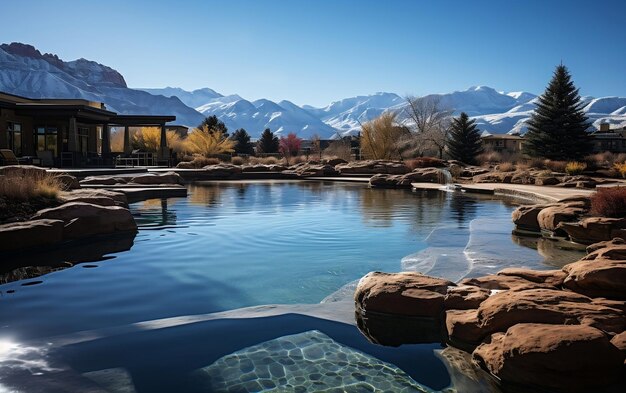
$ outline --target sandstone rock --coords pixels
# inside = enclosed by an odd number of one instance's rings
[[[130,182],[137,184],[144,184],[148,185],[155,184],[172,184],[183,185],[184,183],[183,178],[175,172],[167,172],[162,174],[152,174],[154,173],[143,174],[133,177]]]
[[[610,342],[614,346],[618,349],[626,356],[626,331],[616,335],[612,338]]]
[[[473,177],[473,181],[476,183],[511,183],[512,177],[513,179],[514,172],[490,172],[484,174],[478,175]]]
[[[475,286],[471,286],[463,285],[464,286],[449,287],[444,299],[444,307],[446,310],[455,309],[462,310],[479,308],[477,307],[490,296],[490,290]]]
[[[83,202],[106,206],[112,205],[108,200],[112,200],[114,205],[125,207],[128,207],[128,201],[126,196],[124,193],[102,189],[79,189],[69,192],[62,192],[58,197],[59,200],[65,203],[70,202]]]
[[[597,258],[601,258],[619,260],[626,260],[626,241],[622,238],[615,238],[609,241],[599,242],[588,246],[586,250],[588,254],[581,259],[585,260],[592,260]]]
[[[521,291],[506,291],[494,294],[480,304],[478,311],[478,319],[485,334],[501,332],[518,323],[574,324],[584,324],[592,326],[607,332],[620,333],[626,326],[626,317],[620,310],[592,303],[589,297],[577,293],[560,290],[548,289],[530,289]]]
[[[313,176],[336,176],[338,173],[333,166],[326,164],[320,164],[316,165],[305,163],[304,165],[300,165],[294,169],[295,173],[302,177]]]
[[[253,165],[245,165],[241,167],[243,173],[250,172],[281,172],[290,168],[283,165],[277,164],[271,164],[267,165],[263,164],[255,164]]]
[[[535,178],[535,182],[534,183],[535,185],[544,186],[551,186],[556,185],[560,183],[560,181],[558,178],[551,176],[547,176],[549,177],[539,177]]]
[[[40,210],[32,219],[49,219],[60,220],[64,221],[63,239],[74,239],[103,234],[110,234],[119,231],[137,231],[137,226],[129,210],[125,208],[117,206],[101,206],[93,204],[81,202],[70,202],[54,208]]]
[[[435,168],[419,168],[411,172],[403,175],[377,174],[370,178],[369,185],[375,188],[411,188],[412,183],[419,182],[428,182],[439,183],[442,178],[442,170]]]
[[[600,258],[596,258],[592,260],[583,260],[566,265],[562,268],[568,275],[563,285],[570,290],[593,297],[605,297],[611,299],[619,299],[626,300],[626,260],[616,260]]]
[[[589,196],[572,196],[570,197],[564,198],[558,201],[557,203],[565,204],[576,203],[577,203],[576,206],[578,206],[588,210],[591,206],[591,200]]]
[[[0,225],[0,251],[4,252],[43,246],[59,243],[63,240],[63,233],[64,221],[55,219],[35,219],[30,221],[12,223]]]
[[[411,172],[401,176],[411,182],[422,182],[443,183],[443,173],[442,169],[434,168],[417,168]]]
[[[556,227],[565,231],[572,241],[583,244],[590,244],[602,241],[608,241],[621,234],[620,230],[626,229],[626,218],[589,217],[574,223],[562,222]]]
[[[411,186],[410,182],[402,182],[402,175],[376,174],[370,178],[369,182],[369,186],[373,188],[410,188]]]
[[[190,161],[182,161],[184,162],[179,162],[176,166],[176,168],[181,169],[197,169],[196,165],[194,162]]]
[[[89,176],[79,182],[79,184],[84,185],[107,185],[126,184],[129,179],[122,177],[100,176]]]
[[[560,287],[563,283],[567,275],[561,270],[536,270],[520,268],[505,268],[497,273],[497,275],[514,276],[519,277],[532,282],[544,284],[555,287]]]
[[[592,304],[595,304],[619,310],[626,315],[626,301],[624,300],[620,300],[601,298],[593,298],[592,300]]]
[[[356,161],[348,163],[336,165],[335,168],[340,174],[351,174],[355,173],[360,174],[404,174],[410,172],[410,170],[404,163],[397,161],[368,160],[366,161]]]
[[[543,209],[538,213],[537,218],[539,226],[542,230],[553,232],[557,229],[558,225],[562,222],[576,221],[581,215],[587,212],[587,210],[581,202],[568,202],[566,203],[561,203],[553,204]]]
[[[516,226],[516,228],[522,231],[535,232],[539,233],[541,230],[537,219],[539,212],[545,208],[552,205],[541,204],[536,205],[527,205],[518,207],[512,214],[512,218],[513,222]]]
[[[359,281],[355,293],[355,301],[358,307],[365,312],[374,312],[410,316],[418,316],[438,318],[443,310],[444,299],[448,286],[456,286],[453,282],[446,280],[427,276],[413,272],[390,273],[376,272],[370,272]]]
[[[474,352],[474,357],[493,374],[504,382],[515,383],[537,387],[545,387],[566,392],[587,392],[614,381],[619,377],[623,362],[623,354],[613,345],[602,331],[586,325],[551,325],[522,323],[509,328],[505,334],[501,333],[494,334],[489,341],[479,346]]]
[[[546,288],[555,289],[555,286],[544,282],[536,282],[520,276],[510,275],[488,275],[480,277],[464,279],[460,281],[459,285],[467,285],[474,286],[490,290],[511,290],[518,291],[537,288]]]
[[[485,336],[478,321],[477,310],[447,310],[445,320],[448,338],[448,341],[453,345],[457,347],[471,352],[473,348],[480,344]]]
[[[56,178],[62,185],[64,190],[70,190],[77,189],[81,187],[79,182],[77,178],[68,174],[60,174],[55,176],[55,180]]]
[[[478,167],[468,167],[464,168],[460,175],[462,177],[473,177],[484,174],[488,173],[491,171],[489,169]]]
[[[349,163],[345,160],[340,158],[330,158],[332,159],[325,160],[324,163],[333,167],[334,167],[340,164],[345,164]]]
[[[528,171],[522,171],[520,172],[515,172],[511,178],[510,184],[535,184],[536,180]]]

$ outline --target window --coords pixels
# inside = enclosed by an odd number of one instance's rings
[[[7,122],[7,128],[8,148],[12,150],[16,156],[22,156],[22,143],[21,124],[17,123]]]
[[[89,128],[85,127],[79,127],[77,131],[78,131],[78,151],[83,153],[87,153],[88,151]]]
[[[57,139],[58,129],[55,127],[40,126],[35,128],[34,137],[34,143],[36,151],[43,151],[48,150],[52,151],[54,156],[57,157]]]
[[[497,140],[496,143],[496,147],[504,147],[504,141],[502,140]]]

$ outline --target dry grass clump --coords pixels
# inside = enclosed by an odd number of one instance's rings
[[[615,163],[613,166],[614,169],[617,170],[622,177],[622,178],[626,178],[626,162],[621,162],[623,163]]]
[[[616,157],[613,153],[606,151],[608,152],[596,153],[585,157],[584,161],[588,164],[589,167],[594,168],[608,168],[612,166],[616,161]]]
[[[578,175],[582,173],[587,167],[587,164],[585,163],[572,161],[567,163],[565,168],[565,172],[569,175]]]
[[[249,159],[249,163],[255,165],[261,164],[262,165],[273,165],[278,164],[279,160],[278,158],[271,156],[267,156],[269,157],[250,157]]]
[[[528,171],[531,167],[528,163],[524,161],[519,161],[515,166],[515,170],[518,171]]]
[[[417,168],[438,167],[445,167],[447,163],[443,160],[438,158],[432,157],[420,157],[413,159],[404,161],[404,164],[412,170]]]
[[[297,156],[291,157],[291,161],[294,165],[297,164],[302,163],[307,161],[306,156],[300,155],[302,156]],[[288,165],[289,163],[289,161],[286,157],[285,159]]]
[[[533,157],[526,160],[525,159],[526,166],[527,164],[530,168],[543,169],[545,165],[544,164],[545,160],[544,160],[540,158]]]
[[[231,162],[234,165],[241,165],[245,164],[246,160],[244,160],[244,158],[237,156],[236,157],[232,157]]]
[[[476,157],[478,163],[482,165],[497,163],[502,161],[503,157],[501,153],[494,151],[488,151],[481,154]]]
[[[626,216],[626,187],[613,187],[609,188],[601,188],[591,196],[591,213],[595,215],[618,218]]]
[[[32,198],[41,197],[53,199],[57,197],[58,194],[64,187],[63,183],[53,175],[43,172],[26,172],[21,174],[16,172],[5,176],[0,176],[0,196],[10,199],[21,200],[27,200]]]
[[[566,172],[567,167],[569,163],[565,161],[559,161],[546,159],[543,162],[545,168],[550,170],[554,172]]]
[[[352,160],[351,144],[349,140],[345,140],[336,140],[330,143],[330,144],[323,152],[323,157],[326,158],[330,157],[335,158],[339,158],[349,162]]]
[[[497,169],[501,172],[510,172],[515,170],[516,168],[516,167],[513,163],[509,162],[501,162],[497,167]]]

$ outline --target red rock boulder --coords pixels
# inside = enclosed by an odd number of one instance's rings
[[[528,385],[528,391],[535,391],[535,387],[554,389],[563,392],[583,392],[596,391],[600,387],[617,381],[622,370],[624,355],[611,343],[605,333],[590,326],[582,325],[551,325],[522,323],[509,328],[506,332],[492,335],[489,341],[481,345],[472,353],[476,360],[505,384],[510,383]]]

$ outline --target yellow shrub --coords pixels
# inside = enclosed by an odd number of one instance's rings
[[[626,162],[622,162],[624,163],[615,163],[614,165],[614,169],[618,171],[622,177],[622,178],[626,178]]]
[[[149,152],[157,152],[160,146],[161,131],[160,127],[141,127],[138,132],[131,134],[133,145],[138,146],[141,150]],[[166,140],[167,146],[175,151],[181,151],[182,143],[180,136],[174,131],[166,131]],[[122,138],[121,142],[123,147],[123,129],[121,132]]]
[[[216,154],[233,153],[236,142],[225,137],[222,131],[217,129],[211,131],[206,125],[201,129],[194,129],[188,136],[184,144],[185,151],[201,154],[206,156]]]
[[[573,161],[572,162],[568,162],[566,166],[565,167],[565,172],[569,175],[578,175],[582,173],[587,167],[586,163],[577,162]]]

